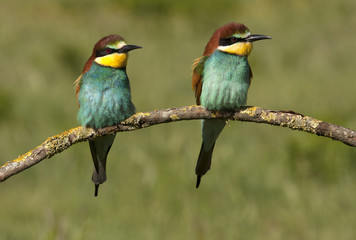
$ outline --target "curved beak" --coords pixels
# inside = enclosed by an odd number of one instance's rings
[[[119,49],[118,50],[119,53],[126,53],[132,50],[142,48],[141,46],[133,45],[126,45],[124,46]]]
[[[249,35],[248,38],[247,36],[245,40],[248,42],[252,42],[260,40],[269,39],[271,39],[271,37],[266,35],[252,34],[253,35]]]

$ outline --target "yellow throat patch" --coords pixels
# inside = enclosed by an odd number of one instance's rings
[[[243,56],[248,56],[251,52],[253,48],[253,44],[250,42],[239,42],[232,45],[226,46],[219,46],[218,49],[223,52],[230,53],[228,54],[233,54]]]
[[[115,68],[122,68],[126,67],[127,63],[127,59],[128,57],[127,53],[115,53],[104,56],[95,58],[95,62],[103,66],[105,66]]]

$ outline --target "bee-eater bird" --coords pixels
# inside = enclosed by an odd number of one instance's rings
[[[249,30],[245,25],[237,23],[228,23],[215,31],[206,46],[202,57],[196,59],[193,65],[193,71],[192,84],[196,99],[196,103],[209,110],[232,110],[237,109],[246,104],[248,89],[250,85],[252,76],[252,72],[247,59],[248,55],[251,53],[254,41],[266,39],[270,39],[270,36],[251,34]],[[215,143],[226,123],[224,120],[202,120],[202,143],[195,171],[197,176],[196,189],[200,184],[201,178],[210,168],[212,155]]]
[[[79,105],[79,110],[77,116],[78,122],[84,127],[90,127],[95,129],[113,125],[121,122],[135,113],[135,107],[131,100],[131,95],[129,79],[126,72],[126,68],[128,57],[128,52],[142,47],[134,45],[128,45],[122,37],[117,35],[110,35],[101,39],[95,44],[92,54],[84,66],[82,73],[76,81],[76,94]],[[95,196],[98,196],[98,189],[99,185],[106,181],[106,164],[107,156],[115,138],[115,135],[106,135],[89,141],[89,144],[94,164],[92,179],[95,185]]]

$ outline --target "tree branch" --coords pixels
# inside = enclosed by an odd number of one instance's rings
[[[356,132],[350,129],[346,128],[319,120],[293,112],[273,111],[257,107],[244,107],[239,110],[230,112],[224,111],[214,112],[208,111],[200,106],[193,105],[184,107],[166,109],[136,114],[117,125],[103,128],[95,130],[91,128],[76,127],[57,135],[50,137],[39,146],[20,156],[16,159],[8,162],[0,167],[0,182],[4,181],[10,177],[38,163],[44,159],[49,158],[63,151],[73,145],[80,142],[95,138],[99,136],[125,131],[131,131],[159,124],[185,120],[202,119],[221,119],[262,123],[285,127],[310,133],[340,141],[347,145],[356,147]]]

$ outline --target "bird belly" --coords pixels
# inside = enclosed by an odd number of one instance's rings
[[[114,125],[122,121],[135,113],[135,108],[131,100],[130,88],[128,79],[125,73],[117,74],[114,76],[98,77],[96,74],[95,77],[89,76],[83,76],[85,77],[81,86],[78,98],[80,106],[77,117],[79,123],[83,126],[97,128]]]
[[[234,82],[222,81],[218,84],[212,83],[214,84],[209,84],[203,85],[203,91],[201,92],[206,92],[206,94],[202,93],[201,100],[201,104],[206,108],[210,110],[231,110],[239,108],[244,105],[245,105],[247,100],[247,96],[248,84],[242,84]]]
[[[79,123],[83,126],[87,126],[97,128],[113,125],[120,122],[135,113],[135,109],[133,104],[130,99],[124,96],[118,90],[108,89],[101,92],[92,92],[88,95],[87,100],[82,102],[78,114],[78,119]]]
[[[203,74],[203,83],[201,97],[200,96],[201,103],[204,107],[210,110],[232,110],[240,107],[246,104],[247,98],[247,94],[250,82],[250,69],[246,58],[233,55],[224,54],[224,56],[219,58],[213,55],[211,56],[217,59],[208,59],[205,66]]]

